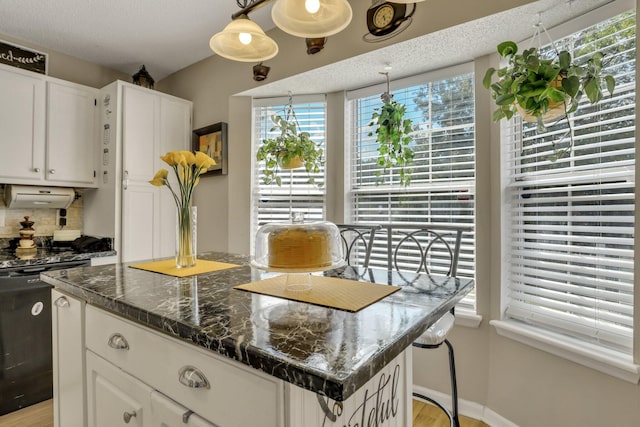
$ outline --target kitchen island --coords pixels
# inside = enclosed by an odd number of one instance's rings
[[[473,280],[348,267],[327,271],[324,275],[353,280],[400,286],[401,290],[355,313],[348,312],[232,289],[236,285],[253,282],[275,275],[251,268],[248,257],[223,253],[206,253],[198,257],[238,265],[233,268],[182,278],[143,271],[121,264],[71,269],[43,274],[42,279],[54,286],[54,319],[60,327],[65,308],[75,309],[80,317],[79,344],[64,345],[54,326],[54,343],[58,340],[58,359],[54,365],[78,370],[77,364],[86,364],[86,381],[68,388],[86,400],[86,412],[74,417],[83,425],[162,425],[160,419],[173,412],[188,422],[175,425],[262,426],[406,426],[411,418],[411,344],[424,330],[455,305],[473,286]],[[58,385],[57,421],[66,427],[74,423],[58,421],[71,410],[65,404],[67,389]],[[121,397],[127,392],[138,395],[130,400]],[[58,382],[69,376],[58,372]],[[115,396],[107,406],[109,392]],[[109,421],[107,411],[112,411],[114,418]],[[70,333],[65,327],[61,335]]]

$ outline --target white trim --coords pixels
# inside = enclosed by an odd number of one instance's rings
[[[518,427],[518,425],[501,416],[489,408],[481,404],[463,399],[458,399],[459,415],[463,415],[470,418],[481,421],[493,427]],[[414,384],[413,387],[414,392],[427,396],[441,403],[451,411],[451,395]],[[414,396],[413,399],[423,401]]]
[[[473,328],[479,328],[483,318],[482,316],[475,313],[469,309],[465,309],[456,307],[455,312],[455,326],[459,326]]]
[[[631,356],[612,350],[605,349],[577,339],[543,330],[514,321],[500,320],[491,320],[490,324],[495,327],[498,334],[546,352],[634,384],[638,384],[640,377],[640,365],[634,364]]]
[[[265,107],[281,105],[287,105],[289,101],[289,97],[285,96],[280,97],[258,98],[252,98],[252,102],[253,108],[260,107]],[[320,102],[326,102],[326,94],[306,94],[304,95],[292,95],[291,98],[293,104],[313,103]]]

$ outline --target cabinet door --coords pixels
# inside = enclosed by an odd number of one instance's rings
[[[127,262],[152,259],[156,256],[160,233],[165,232],[172,233],[175,240],[175,227],[171,230],[160,230],[160,191],[168,191],[168,189],[154,187],[147,182],[136,182],[130,181],[124,184],[123,190],[122,233],[121,245],[122,261]],[[169,212],[175,215],[175,207]]]
[[[147,182],[153,178],[160,160],[160,129],[159,125],[160,115],[160,96],[148,90],[124,86],[123,91],[123,99],[122,103],[123,113],[123,169],[126,179],[133,181]]]
[[[151,389],[128,374],[91,352],[87,350],[88,410],[88,427],[145,427],[145,417],[149,416]]]
[[[160,393],[153,390],[151,397],[151,407],[152,427],[218,427],[214,424],[210,423],[191,411]]]
[[[0,68],[0,153],[0,179],[2,183],[36,184],[41,183],[44,177],[45,115],[45,86],[43,77],[30,73],[26,73]]]
[[[65,295],[52,289],[52,331],[53,373],[54,427],[84,427],[86,423],[85,376],[84,351],[84,303],[74,298]]]
[[[97,165],[98,135],[98,110],[96,101],[99,93],[97,89],[60,81],[47,81],[47,132],[46,177],[47,181],[66,185],[85,186],[92,186],[96,183]]]

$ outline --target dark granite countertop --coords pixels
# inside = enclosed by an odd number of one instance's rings
[[[236,285],[255,281],[274,275],[251,268],[247,256],[213,253],[200,254],[199,258],[238,264],[240,267],[184,278],[179,278],[131,268],[124,264],[84,267],[42,273],[45,281],[91,304],[118,314],[125,318],[233,359],[296,385],[340,401],[345,400],[406,348],[429,326],[456,304],[473,286],[473,280],[347,267],[329,271],[324,275],[401,286],[401,290],[356,313],[345,312],[232,289]]]
[[[16,255],[16,251],[12,249],[0,249],[0,269],[41,265],[64,262],[88,260],[99,257],[106,257],[116,255],[116,251],[111,251],[85,252],[81,253],[73,250],[70,248],[67,250],[53,249],[44,247],[39,247],[35,252],[28,255],[24,255],[20,256]]]

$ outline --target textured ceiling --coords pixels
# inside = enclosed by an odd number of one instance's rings
[[[212,55],[207,42],[212,34],[222,30],[238,7],[234,0],[0,0],[0,33],[97,64],[109,67],[131,75],[143,64],[155,79],[159,80],[174,72]],[[525,6],[388,47],[276,82],[269,82],[246,93],[255,96],[271,96],[292,93],[321,93],[361,87],[380,82],[378,71],[382,71],[385,63],[391,63],[391,75],[396,78],[467,61],[493,51],[497,43],[505,38],[519,40],[530,36],[538,12],[542,12],[544,23],[549,28],[611,0],[541,0]],[[266,30],[274,27],[270,17],[270,5],[251,12],[251,18]],[[522,17],[530,18],[531,25],[523,25]],[[429,0],[419,3],[419,7],[428,7]]]

